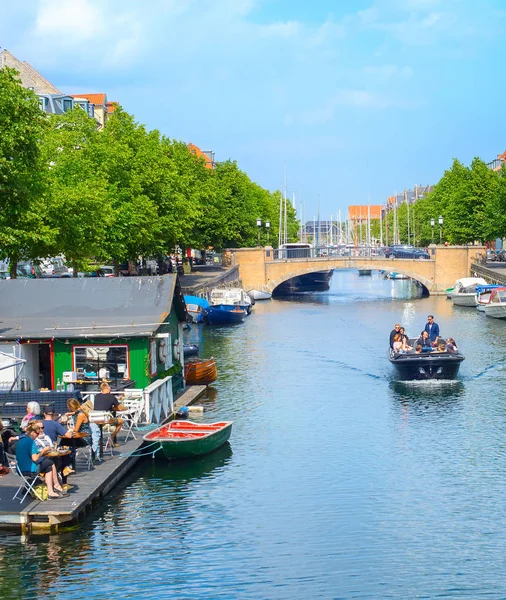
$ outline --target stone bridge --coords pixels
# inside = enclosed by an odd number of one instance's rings
[[[312,258],[301,258],[279,259],[275,258],[276,252],[270,247],[243,248],[227,250],[224,259],[232,266],[237,265],[244,289],[248,291],[254,289],[271,292],[283,282],[302,274],[331,269],[370,269],[401,273],[421,283],[433,295],[443,294],[445,289],[452,286],[458,278],[470,276],[472,270],[471,265],[479,262],[487,250],[483,246],[441,246],[431,245],[428,249],[431,259],[389,259],[379,256],[324,256]]]

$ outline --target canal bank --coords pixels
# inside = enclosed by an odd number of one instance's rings
[[[230,445],[207,457],[178,465],[150,459],[135,467],[75,532],[21,539],[5,536],[2,580],[12,588],[14,577],[25,584],[18,597],[41,596],[44,581],[55,596],[84,597],[89,591],[90,582],[100,582],[100,594],[109,598],[150,597],[203,599],[324,598],[403,599],[423,596],[467,599],[504,597],[506,588],[503,560],[505,517],[504,436],[506,417],[500,391],[504,385],[506,358],[503,343],[506,325],[472,310],[456,308],[444,298],[415,298],[410,281],[391,281],[350,272],[335,272],[329,293],[258,303],[243,324],[233,327],[192,327],[187,340],[200,343],[202,355],[216,357],[220,373],[212,396],[202,401],[205,421],[235,420]],[[432,385],[406,384],[395,380],[385,355],[390,329],[399,321],[411,335],[422,330],[428,314],[434,314],[443,334],[452,334],[466,358],[456,382]],[[121,577],[111,577],[111,563],[121,566]],[[134,561],[136,568],[122,568]]]

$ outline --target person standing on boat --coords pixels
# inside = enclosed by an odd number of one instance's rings
[[[400,333],[400,327],[402,327],[398,324],[395,324],[393,329],[390,334],[390,342],[389,340],[390,348],[392,348],[393,350],[394,337]]]
[[[440,335],[439,326],[434,320],[434,315],[428,315],[428,321],[425,326],[425,330],[429,335],[432,344],[435,346]]]

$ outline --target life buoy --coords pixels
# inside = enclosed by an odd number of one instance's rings
[[[174,359],[178,361],[182,360],[180,359],[181,349],[180,341],[179,339],[175,341],[173,345],[173,351]]]
[[[160,362],[164,363],[165,365],[167,354],[166,340],[165,339],[161,339],[159,343],[159,347],[158,349]]]

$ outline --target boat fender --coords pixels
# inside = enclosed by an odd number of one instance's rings
[[[177,411],[176,415],[176,419],[187,419],[189,416],[189,412],[188,407],[184,406]]]

